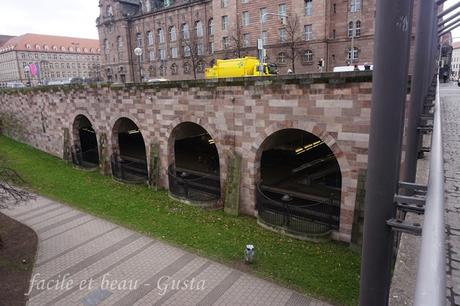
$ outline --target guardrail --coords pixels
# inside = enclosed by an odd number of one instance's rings
[[[304,234],[320,234],[328,232],[334,229],[338,229],[339,221],[340,201],[333,199],[313,199],[308,200],[270,192],[270,188],[260,184],[257,184],[256,201],[258,216],[264,223],[273,226],[281,227],[289,231]]]
[[[441,116],[439,88],[439,80],[438,78],[434,110],[434,120],[433,125],[431,153],[429,167],[429,175],[425,206],[425,214],[422,235],[421,249],[417,274],[416,290],[415,294],[414,305],[420,306],[425,305],[429,306],[446,305],[446,283],[445,242],[444,203],[444,184],[443,157],[441,127]]]
[[[171,164],[168,169],[169,191],[172,195],[183,199],[198,202],[202,202],[217,201],[220,197],[221,193],[220,186],[220,180],[219,175],[213,174],[200,174],[195,171],[177,170]]]
[[[148,175],[147,164],[145,160],[124,157],[116,154],[112,154],[111,159],[111,164],[113,177],[118,180],[126,183],[137,184],[145,184],[148,180]]]
[[[72,157],[72,161],[74,165],[84,168],[97,168],[99,163],[98,150],[97,148],[90,149],[86,151],[82,151],[81,147],[76,145],[75,144],[72,148],[71,153]]]

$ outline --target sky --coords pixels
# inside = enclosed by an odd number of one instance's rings
[[[97,29],[95,25],[95,21],[99,14],[98,0],[4,0],[0,0],[0,35],[19,35],[27,33],[31,33],[57,35],[75,37],[98,39]],[[454,41],[460,41],[460,27],[453,32]],[[449,0],[445,2],[445,8],[459,2],[460,0]],[[455,11],[460,11],[460,8]]]
[[[98,0],[0,0],[0,35],[21,35],[27,33],[47,34],[54,35],[87,38],[98,39],[98,34],[95,21],[99,14]]]

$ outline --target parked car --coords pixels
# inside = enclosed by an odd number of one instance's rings
[[[7,84],[6,82],[6,87],[9,88],[21,88],[26,87],[23,83],[19,82],[8,82]]]

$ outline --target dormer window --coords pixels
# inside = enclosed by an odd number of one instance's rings
[[[44,45],[44,50],[48,50],[47,51],[49,50],[49,46],[48,45]]]
[[[57,51],[58,50],[57,46],[54,46],[52,47],[53,51]]]
[[[37,44],[36,46],[35,44],[35,49],[37,50],[41,50],[41,46]]]
[[[31,45],[30,44],[26,44],[26,48],[29,49],[31,49]]]
[[[66,51],[66,48],[63,46],[61,46],[61,51]]]

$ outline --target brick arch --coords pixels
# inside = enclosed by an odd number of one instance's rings
[[[109,127],[108,130],[109,134],[107,138],[109,141],[109,145],[111,149],[110,154],[116,153],[120,153],[119,148],[118,139],[115,138],[114,127],[115,129],[115,124],[121,119],[125,118],[131,120],[137,127],[141,133],[144,143],[144,147],[146,158],[147,163],[148,165],[149,148],[147,139],[149,138],[145,137],[149,134],[147,129],[143,129],[141,124],[139,124],[140,121],[128,115],[123,114],[123,115],[118,116],[114,116],[110,119],[109,123]]]
[[[285,129],[297,129],[305,131],[314,135],[323,141],[331,150],[335,156],[340,168],[341,176],[341,200],[339,232],[337,238],[340,240],[349,241],[351,236],[351,229],[355,204],[356,194],[356,178],[354,178],[350,164],[335,138],[327,131],[327,124],[308,121],[287,121],[280,123],[273,123],[255,137],[253,145],[250,150],[245,153],[248,154],[247,163],[252,162],[253,165],[248,164],[247,168],[250,172],[250,176],[251,180],[242,187],[250,190],[249,195],[255,211],[256,192],[255,188],[255,184],[260,178],[260,163],[263,150],[263,141],[276,132]]]
[[[226,170],[227,164],[226,159],[224,155],[224,150],[223,137],[219,129],[214,128],[207,118],[202,118],[190,114],[174,119],[169,125],[167,130],[165,142],[163,145],[164,150],[162,155],[168,157],[163,160],[162,165],[163,171],[166,172],[170,164],[174,162],[174,129],[182,123],[189,122],[194,123],[205,129],[215,142],[216,149],[217,149],[219,164],[219,170],[221,190],[221,199],[223,199],[224,194],[225,187],[224,189],[226,174]]]
[[[97,125],[98,124],[94,124],[98,121],[96,119],[92,114],[91,116],[88,112],[79,110],[74,112],[69,115],[68,116],[69,120],[66,122],[69,122],[69,126],[68,126],[70,134],[73,137],[75,136],[74,126],[76,118],[81,115],[82,116],[86,117],[90,122],[92,126],[92,127],[96,133],[96,135],[99,135],[100,130]],[[72,143],[73,143],[75,139],[73,138],[72,139]]]
[[[188,115],[174,119],[170,124],[167,131],[166,136],[166,153],[168,165],[174,160],[173,139],[173,134],[174,130],[179,124],[187,122],[191,122],[196,124],[200,126],[207,131],[210,136],[214,139],[217,150],[219,157],[219,166],[221,173],[225,163],[226,165],[225,159],[223,156],[224,151],[223,150],[222,139],[223,139],[219,130],[212,127],[208,119],[194,116],[195,115]]]

